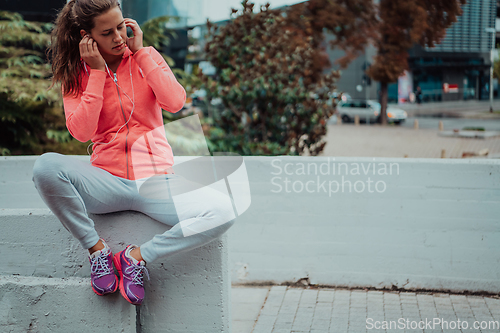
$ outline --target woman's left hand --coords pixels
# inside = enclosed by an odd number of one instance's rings
[[[124,20],[126,27],[130,27],[132,30],[134,36],[132,37],[127,38],[127,45],[132,52],[135,53],[139,51],[139,50],[143,48],[143,33],[138,23],[134,20],[129,18],[125,18]]]

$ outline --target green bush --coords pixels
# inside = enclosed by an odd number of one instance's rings
[[[69,151],[75,151],[74,143],[70,143],[67,139],[60,141],[66,131],[65,120],[62,108],[62,99],[59,89],[49,89],[51,82],[51,68],[45,53],[50,41],[50,32],[52,28],[52,23],[25,22],[20,14],[11,12],[1,11],[0,18],[0,154],[39,154],[55,148],[62,152]],[[78,142],[76,146],[81,146],[77,151],[82,152],[86,149]]]
[[[301,155],[305,153],[316,156],[322,151],[326,143],[323,138],[326,133],[328,118],[333,115],[335,106],[329,98],[329,93],[334,90],[334,83],[339,74],[333,71],[324,75],[323,70],[329,63],[327,54],[321,46],[322,38],[311,29],[310,22],[303,18],[298,21],[287,17],[286,13],[262,7],[260,13],[253,13],[253,4],[244,0],[242,14],[220,28],[208,22],[209,36],[205,48],[207,58],[217,69],[217,75],[213,78],[201,76],[207,93],[208,101],[218,98],[222,99],[222,109],[207,104],[213,116],[205,121],[211,149],[238,153],[244,155]]]

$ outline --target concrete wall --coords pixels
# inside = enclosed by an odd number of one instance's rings
[[[211,333],[230,332],[230,271],[228,265],[227,235],[202,247],[148,264],[150,282],[145,278],[146,295],[143,303],[139,308],[130,304],[118,293],[101,297],[94,294],[90,285],[90,267],[86,252],[47,208],[36,208],[44,207],[31,180],[31,170],[36,157],[14,157],[0,159],[0,251],[3,261],[0,277],[0,327],[8,326],[7,332],[87,332],[90,327],[99,332],[128,332]],[[91,216],[101,237],[105,239],[115,254],[129,244],[142,244],[156,234],[166,231],[166,226],[140,213],[134,212],[117,213]],[[140,224],[141,232],[136,228]]]
[[[229,258],[233,283],[293,282],[306,277],[311,283],[336,286],[417,289],[500,292],[500,161],[472,159],[461,160],[441,159],[339,158],[316,157],[245,157],[252,194],[252,204],[228,232],[230,253]],[[12,158],[1,161],[0,200],[3,207],[43,207],[28,180],[33,158]]]
[[[148,265],[150,280],[144,277],[146,294],[143,304],[137,308],[124,300],[119,293],[103,297],[96,296],[90,287],[90,267],[86,253],[48,209],[0,209],[0,252],[3,258],[3,264],[0,273],[0,327],[2,323],[2,316],[9,317],[1,309],[8,309],[20,318],[35,318],[41,333],[51,327],[51,322],[46,322],[44,314],[53,308],[46,304],[58,304],[53,309],[51,319],[56,322],[55,318],[69,318],[67,323],[83,321],[89,325],[92,318],[99,312],[110,322],[103,326],[109,329],[100,332],[117,332],[116,327],[124,326],[125,331],[136,331],[136,326],[141,326],[140,332],[213,333],[230,332],[230,280],[228,264],[227,235],[200,248],[168,258],[162,258]],[[165,226],[140,213],[124,212],[120,213],[91,216],[101,237],[105,238],[115,254],[131,243],[140,244],[148,240],[154,235],[165,232]],[[29,306],[39,303],[31,300],[11,302],[10,298],[2,298],[2,293],[15,296],[20,289],[20,295],[33,295],[32,289],[39,291],[42,306]],[[18,320],[10,324],[20,331],[29,329],[25,322]],[[69,332],[62,320],[58,329],[49,332]],[[13,283],[11,277],[24,278]],[[137,225],[141,225],[141,232],[137,232]],[[78,289],[73,285],[78,281]],[[82,312],[82,308],[89,309]]]
[[[360,287],[449,290],[458,291],[485,291],[499,293],[500,287],[500,160],[400,159],[376,158],[278,157],[246,158],[252,190],[252,205],[229,232],[233,283],[241,283],[271,281],[277,283],[294,282],[302,278],[309,278],[311,283],[337,286]],[[349,191],[348,181],[354,186]],[[334,193],[329,192],[330,183]]]

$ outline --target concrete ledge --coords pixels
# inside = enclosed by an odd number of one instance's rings
[[[252,193],[252,206],[229,231],[230,259],[233,284],[295,282],[303,278],[313,284],[346,287],[399,288],[409,290],[420,289],[461,292],[463,291],[500,293],[500,160],[470,159],[432,159],[317,157],[276,156],[272,157],[245,157]],[[371,191],[367,186],[371,180]]]
[[[239,284],[272,282],[277,283],[293,282],[304,278],[315,284],[352,287],[399,288],[408,290],[425,289],[443,291],[500,293],[500,160],[480,159],[430,159],[318,157],[277,156],[273,157],[252,156],[245,157],[253,203],[228,232],[231,251],[229,259],[233,283]],[[13,214],[6,226],[0,226],[0,253],[6,250],[1,243],[24,233],[30,237],[32,245],[13,244],[22,252],[25,274],[47,276],[82,276],[89,269],[72,265],[83,262],[86,266],[85,258],[69,261],[60,260],[54,269],[41,254],[45,247],[53,246],[59,250],[51,252],[59,258],[67,257],[63,252],[73,244],[68,240],[64,247],[55,241],[43,243],[48,233],[66,232],[59,223],[45,222],[45,216],[37,221],[51,228],[30,230],[21,223],[31,211],[24,211],[18,218]],[[0,158],[0,208],[40,208],[44,206],[31,181],[31,170],[36,156]],[[364,183],[365,191],[349,190],[347,184],[345,191],[328,192],[330,182],[338,182],[341,186],[343,181],[351,182],[351,186],[360,181]],[[392,173],[373,172],[373,165],[382,170],[383,165],[390,167],[391,163],[397,164]],[[18,263],[10,261],[1,268],[11,272]],[[347,164],[349,173],[339,172],[341,162]],[[70,235],[61,233],[53,239],[61,240]],[[380,192],[374,192],[374,186],[378,182]],[[372,192],[366,187],[371,180]],[[177,157],[176,163],[182,162],[182,158]],[[77,255],[72,249],[68,255]],[[360,167],[358,175],[354,166]]]
[[[148,265],[151,281],[145,283],[146,295],[137,317],[137,325],[141,327],[141,332],[176,332],[180,333],[211,332],[230,332],[230,281],[228,264],[227,235],[223,237],[200,248],[152,263]],[[86,253],[48,209],[1,209],[0,214],[0,252],[5,260],[1,274],[27,276],[32,280],[20,280],[18,285],[24,281],[32,281],[37,278],[44,278],[38,282],[42,287],[47,280],[61,281],[65,280],[45,278],[79,277],[86,278],[86,288],[77,289],[63,304],[65,313],[70,317],[78,317],[82,307],[73,305],[70,297],[99,299],[104,298],[93,294],[89,284],[90,268]],[[110,214],[92,216],[99,234],[106,239],[114,253],[121,250],[129,243],[140,244],[157,234],[168,230],[166,226],[140,213],[132,212],[122,212]],[[133,312],[134,330],[136,325],[135,306],[129,304],[117,293],[118,298],[116,302],[125,310],[119,315],[128,317],[129,310]],[[12,292],[16,290],[11,283],[1,287],[4,292]],[[101,316],[105,309],[97,310],[86,315]],[[12,311],[23,304],[12,303]],[[141,224],[142,233],[137,233],[137,224]],[[5,308],[0,313],[0,319],[5,313]],[[58,288],[63,286],[51,283]],[[47,307],[43,311],[49,312]]]
[[[115,333],[119,332],[130,333],[136,332],[136,313],[135,308],[126,304],[118,293],[104,297],[94,297],[88,279],[78,278],[45,278],[0,276],[0,326],[2,332],[16,333],[37,332],[51,332],[55,333],[78,332],[104,332]]]

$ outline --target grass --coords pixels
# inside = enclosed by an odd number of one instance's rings
[[[485,131],[485,128],[483,127],[465,127],[461,130],[468,131]]]

